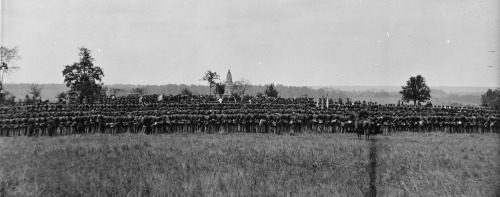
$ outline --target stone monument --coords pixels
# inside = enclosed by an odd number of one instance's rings
[[[225,85],[224,97],[230,97],[232,95],[233,89],[233,85],[234,85],[232,80],[232,76],[230,71],[229,69],[227,75]]]

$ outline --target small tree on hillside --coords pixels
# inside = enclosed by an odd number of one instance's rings
[[[268,85],[266,85],[265,95],[269,97],[276,97],[278,96],[278,92],[275,88],[275,85],[272,83]]]
[[[30,104],[36,103],[40,101],[41,101],[41,94],[43,87],[42,87],[37,84],[31,84],[30,88],[29,86],[28,94],[25,95],[25,103]]]
[[[117,88],[110,88],[108,89],[107,90],[107,95],[111,96],[115,96],[119,93],[123,91],[123,89]]]
[[[85,97],[90,100],[94,100],[98,99],[101,95],[102,83],[100,83],[104,74],[101,68],[93,65],[94,58],[91,57],[91,50],[84,47],[80,47],[79,50],[80,61],[76,62],[71,65],[64,66],[64,70],[62,72],[66,86],[70,88],[70,91],[74,92],[78,97],[78,101],[83,101]]]
[[[425,78],[420,75],[415,76],[417,77],[410,77],[410,78],[407,82],[407,86],[402,86],[402,91],[401,89],[400,93],[402,96],[402,100],[406,102],[413,101],[414,105],[418,102],[424,102],[430,99],[430,88],[426,85]]]
[[[182,95],[192,96],[193,95],[192,91],[185,87],[185,88],[182,89],[180,93]]]
[[[34,99],[41,98],[41,93],[43,89],[43,86],[39,86],[38,84],[32,84],[29,89],[28,93],[31,94]]]
[[[219,75],[215,72],[212,72],[211,70],[207,70],[209,71],[206,71],[202,79],[203,81],[207,81],[209,86],[209,93],[211,96],[211,88],[216,85],[216,80],[219,79]]]

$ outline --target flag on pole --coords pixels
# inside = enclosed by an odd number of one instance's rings
[[[319,108],[319,97],[317,97],[316,107]]]
[[[321,98],[319,98],[319,105],[320,109],[323,109],[323,99]]]
[[[326,99],[327,99],[326,102],[326,107],[328,110],[329,106],[329,102],[328,93]]]
[[[69,97],[69,93],[67,93],[66,96],[65,101],[66,99],[66,105],[69,105],[69,101],[70,101]]]

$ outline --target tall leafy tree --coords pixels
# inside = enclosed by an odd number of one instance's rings
[[[499,110],[500,108],[500,88],[498,88],[494,90],[490,89],[488,89],[486,93],[481,95],[481,100],[482,104],[481,105],[486,107],[490,107],[496,110]]]
[[[425,78],[420,75],[415,76],[417,77],[410,77],[410,78],[407,82],[406,86],[402,86],[402,90],[399,92],[402,96],[402,100],[406,102],[413,101],[415,106],[418,102],[424,102],[430,99],[431,98],[430,93],[430,89],[426,84]]]
[[[267,85],[266,86],[265,92],[264,92],[266,96],[271,97],[276,97],[278,96],[278,92],[275,88],[275,86],[272,82],[271,84]]]
[[[6,47],[2,46],[0,48],[0,93],[3,93],[3,85],[4,77],[5,73],[19,69],[19,67],[13,65],[13,61],[16,60],[20,59],[20,57],[18,54],[18,48],[16,47],[10,49]]]
[[[103,70],[99,67],[93,64],[94,59],[91,55],[91,50],[84,47],[80,47],[79,50],[80,61],[76,62],[71,65],[65,65],[62,72],[66,86],[70,88],[70,91],[76,93],[79,102],[83,101],[85,98],[91,102],[99,98],[101,94],[102,85],[101,80],[104,75]]]
[[[216,80],[218,80],[220,76],[215,72],[210,71],[212,70],[207,70],[209,71],[206,71],[202,79],[203,81],[207,81],[208,82],[210,95],[211,95],[211,88],[215,86],[216,84]]]

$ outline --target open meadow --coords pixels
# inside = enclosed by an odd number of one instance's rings
[[[370,140],[358,140],[354,134],[300,134],[295,136],[264,134],[188,134],[177,133],[157,135],[130,134],[112,135],[81,135],[58,137],[0,137],[0,196],[213,196],[370,196],[375,193],[379,196],[500,196],[500,166],[499,135],[493,134],[399,133],[388,136],[377,135]]]

